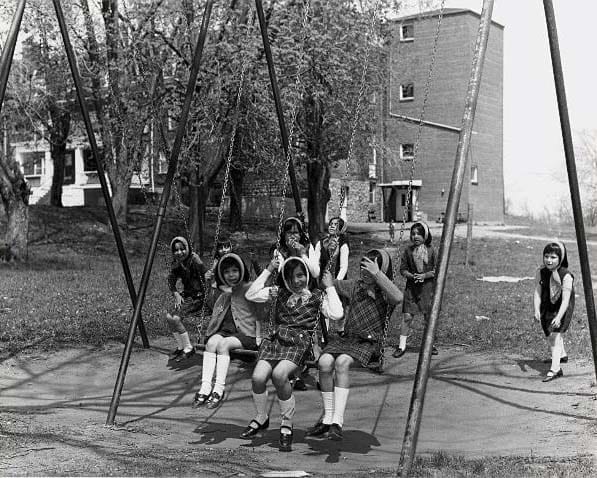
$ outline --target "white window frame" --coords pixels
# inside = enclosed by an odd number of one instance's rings
[[[372,182],[370,182],[369,185],[369,203],[371,204],[375,204],[376,200],[376,184]]]
[[[413,42],[414,40],[414,23],[405,23],[401,24],[399,29],[400,35],[400,42]],[[405,33],[405,29],[407,29],[410,28],[411,32],[411,36],[406,36]]]
[[[21,153],[21,159],[22,163],[21,163],[23,174],[26,178],[31,177],[39,177],[44,175],[46,168],[46,158],[45,151],[25,151]],[[40,159],[39,167],[36,163],[33,163],[33,174],[26,174],[25,171],[26,155],[40,153],[44,155]]]
[[[399,100],[402,101],[410,101],[414,100],[414,83],[412,82],[408,82],[410,83],[406,83],[400,84],[399,91]],[[404,90],[410,87],[412,90],[412,95],[410,96],[405,96],[405,94]]]
[[[399,151],[400,159],[406,161],[410,161],[414,160],[415,155],[414,152],[414,144],[412,143],[400,143],[399,147]],[[406,146],[411,146],[412,148],[412,154],[405,154]]]

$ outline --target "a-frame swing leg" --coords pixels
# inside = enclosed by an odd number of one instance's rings
[[[560,55],[555,16],[552,0],[544,0],[544,6],[556,92],[568,177],[580,265],[591,341],[595,373],[597,378],[597,322],[590,265],[588,255],[578,180],[566,97],[563,72]]]
[[[430,317],[425,328],[423,345],[416,372],[400,460],[400,470],[402,478],[409,476],[416,448],[431,360],[431,356],[436,326],[439,315],[457,217],[458,208],[464,180],[470,143],[484,60],[491,23],[494,0],[484,0],[481,15],[463,117],[463,124],[460,132],[458,145],[447,205],[444,225],[439,249],[436,281]]]
[[[74,55],[68,36],[61,8],[58,0],[53,0],[57,15],[59,24],[65,44],[65,48],[73,77],[81,110],[84,120],[89,140],[96,162],[101,186],[120,258],[132,303],[136,304],[136,294],[129,266],[110,198],[103,168],[99,160],[98,150],[88,113],[84,100],[80,78],[78,72]],[[26,0],[20,0],[17,6],[5,45],[0,62],[0,113],[2,108],[4,97],[17,38],[24,11]],[[144,347],[148,348],[149,344],[143,322],[139,320],[139,330]]]
[[[182,109],[173,146],[171,150],[165,182],[161,196],[156,220],[140,283],[138,299],[129,328],[129,332],[122,358],[106,423],[113,426],[131,353],[135,327],[140,318],[156,251],[160,233],[175,173],[189,115],[205,42],[213,4],[213,0],[208,0],[206,3],[199,36],[196,45]]]

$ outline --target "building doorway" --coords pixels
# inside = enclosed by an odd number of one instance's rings
[[[416,205],[418,194],[414,184],[410,191],[407,185],[382,185],[383,197],[383,217],[385,222],[392,220],[396,222],[402,222],[405,216],[407,222],[413,221],[414,216],[413,211],[417,210]]]

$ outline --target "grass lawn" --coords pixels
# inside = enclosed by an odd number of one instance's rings
[[[0,264],[0,354],[7,354],[32,345],[48,348],[80,344],[102,344],[110,340],[124,341],[132,309],[114,242],[103,208],[67,208],[63,210],[35,205],[31,210],[30,249],[29,263],[23,264]],[[464,267],[464,240],[456,238],[453,246],[437,336],[438,345],[462,344],[473,349],[523,353],[531,357],[545,354],[545,344],[539,326],[532,321],[533,280],[491,283],[478,280],[484,276],[501,276],[531,277],[540,262],[543,242],[531,239],[510,240],[479,238],[472,242],[471,265]],[[162,315],[172,299],[167,289],[165,279],[168,271],[170,238],[185,231],[181,217],[173,212],[163,228],[143,311],[143,317],[149,336],[168,334]],[[578,256],[575,245],[569,249],[570,269],[575,274],[577,301],[575,316],[565,339],[571,356],[591,358],[591,351]],[[135,283],[139,283],[153,224],[152,212],[137,210],[130,215],[129,230],[124,233],[125,247]],[[263,264],[267,264],[267,251],[274,238],[273,230],[252,225],[248,243],[244,241],[244,252],[251,248]],[[383,246],[383,241],[362,233],[353,236],[349,272],[353,278],[357,273],[359,256],[370,248]],[[418,346],[423,328],[422,320],[418,320],[409,346]],[[392,324],[389,345],[393,345],[398,333],[397,324]],[[597,257],[597,247],[589,247],[590,260],[594,264]],[[534,229],[534,234],[549,234],[554,231]],[[439,237],[433,240],[438,247]],[[403,287],[403,278],[397,281]]]

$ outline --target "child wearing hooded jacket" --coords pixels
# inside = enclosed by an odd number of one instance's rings
[[[230,350],[241,349],[256,350],[260,341],[261,329],[256,304],[247,300],[245,295],[251,284],[249,280],[249,271],[244,260],[239,255],[232,253],[227,253],[220,258],[215,269],[215,276],[218,283],[222,284],[223,291],[214,304],[212,317],[207,327],[206,335],[208,338],[203,356],[202,381],[201,387],[194,397],[193,407],[197,407],[207,403],[207,408],[215,408],[219,406],[224,397],[225,382],[230,362]],[[215,384],[212,386],[215,371]]]
[[[324,408],[324,414],[316,424],[307,431],[307,435],[317,437],[325,435],[334,440],[342,440],[344,415],[349,393],[350,383],[349,369],[355,362],[366,368],[376,352],[384,332],[385,321],[388,316],[388,308],[400,303],[403,297],[402,292],[392,283],[393,275],[392,264],[389,254],[384,249],[374,249],[365,254],[361,261],[360,280],[337,280],[333,282],[340,296],[348,302],[345,319],[343,334],[330,334],[328,343],[323,349],[318,361],[319,380]]]
[[[205,294],[204,282],[205,266],[197,254],[193,252],[186,238],[178,236],[172,239],[170,246],[173,257],[172,265],[167,280],[168,286],[174,297],[174,304],[173,309],[166,313],[166,318],[169,328],[177,343],[177,348],[169,355],[169,359],[179,362],[194,356],[195,350],[190,341],[189,335],[183,323],[184,319],[200,313],[203,306]],[[177,284],[179,280],[182,284],[182,290],[178,289]]]
[[[279,451],[291,451],[293,432],[292,422],[295,411],[295,399],[290,381],[290,377],[300,370],[310,351],[312,332],[317,327],[319,311],[332,320],[340,320],[343,315],[342,305],[333,284],[331,275],[328,271],[322,278],[325,293],[317,288],[306,262],[301,257],[288,257],[281,266],[280,286],[265,287],[266,282],[272,273],[280,268],[279,258],[274,257],[268,266],[250,287],[246,294],[248,300],[261,303],[271,300],[275,300],[274,329],[271,335],[263,340],[259,348],[258,359],[252,378],[252,394],[257,414],[243,432],[240,438],[253,438],[259,431],[269,428],[269,418],[267,412],[267,381],[271,378],[277,393],[281,414],[281,422],[279,440]]]

